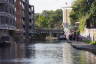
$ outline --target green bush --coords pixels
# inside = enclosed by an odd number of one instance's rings
[[[91,40],[82,40],[82,42],[84,42],[90,44]]]
[[[91,41],[90,44],[96,45],[96,41]]]
[[[89,44],[96,45],[96,41],[87,40],[83,40],[81,41]]]

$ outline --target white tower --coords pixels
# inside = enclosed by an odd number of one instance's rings
[[[67,38],[68,39],[69,39],[70,29],[69,27],[71,23],[70,22],[70,13],[72,9],[71,7],[71,3],[68,3],[66,2],[64,7],[62,8],[63,14],[63,26],[65,34]]]

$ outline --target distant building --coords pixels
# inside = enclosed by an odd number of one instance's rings
[[[87,20],[86,25],[84,29],[84,31],[80,32],[80,35],[85,38],[82,38],[86,40],[96,41],[96,27],[95,23],[94,22],[96,21],[88,21]],[[93,22],[94,24],[92,24]],[[89,24],[89,22],[90,22],[90,23]]]
[[[62,11],[63,9],[63,26],[66,37],[69,38],[70,30],[70,26],[71,24],[70,19],[69,15],[70,17],[70,13],[72,9],[71,7],[63,7]]]
[[[70,17],[70,13],[72,9],[71,7],[64,7],[63,10],[63,24],[66,29],[69,25],[71,25],[70,19],[69,15]]]

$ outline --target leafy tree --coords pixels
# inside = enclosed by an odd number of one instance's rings
[[[96,0],[76,0],[73,5],[72,8],[73,8],[70,15],[72,25],[73,24],[75,24],[75,22],[80,22],[79,30],[82,31],[83,31],[85,26],[87,25],[87,27],[93,27],[94,25],[94,23],[96,23],[95,19],[96,15],[95,17],[96,13]]]
[[[38,18],[36,20],[36,25],[41,28],[45,27],[48,28],[48,21],[45,16],[42,16],[41,15],[37,16]]]
[[[37,26],[39,27],[37,28],[41,28],[54,29],[59,29],[63,27],[61,25],[63,20],[62,19],[62,14],[63,14],[61,9],[59,9],[55,11],[51,10],[49,11],[45,10],[41,13],[35,15],[36,19],[35,18],[36,22],[35,20]]]

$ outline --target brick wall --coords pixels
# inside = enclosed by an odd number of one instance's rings
[[[22,5],[20,4],[21,0],[16,0],[16,26],[18,31],[21,31],[22,29],[22,24],[23,26],[22,21]]]

